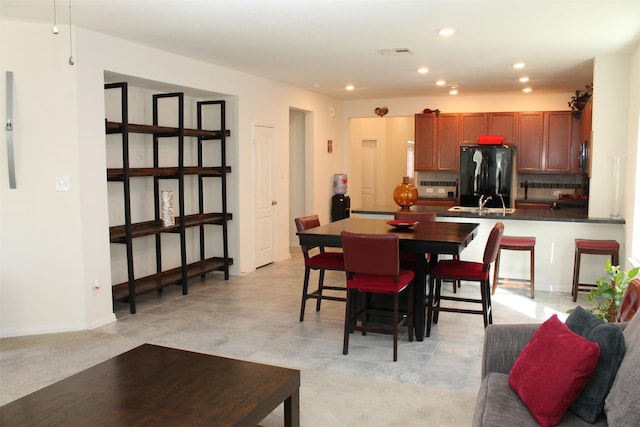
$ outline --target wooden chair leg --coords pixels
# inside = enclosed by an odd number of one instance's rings
[[[429,292],[427,296],[427,303],[426,326],[426,331],[425,336],[429,338],[431,327],[433,314],[434,294],[434,279],[430,274],[429,279]]]
[[[316,311],[319,312],[321,307],[322,295],[324,281],[325,271],[324,269],[320,269],[319,272],[319,277],[317,294],[316,305]]]
[[[304,276],[304,280],[302,294],[301,306],[300,315],[300,321],[301,323],[304,319],[305,310],[307,297],[310,272],[310,268],[306,266]]]
[[[581,259],[581,255],[580,251],[577,247],[575,250],[574,263],[573,277],[572,292],[572,299],[575,303],[577,299],[578,290],[579,276],[579,264]]]
[[[343,355],[347,355],[348,353],[349,338],[350,330],[350,325],[351,321],[350,316],[351,295],[352,291],[348,289],[347,290],[345,314],[344,330],[343,345]]]
[[[406,318],[408,329],[408,333],[409,341],[412,342],[414,338],[414,309],[413,311],[414,306],[413,289],[414,284],[412,284],[407,288],[408,296],[408,303],[407,320]]]
[[[495,294],[496,289],[498,285],[499,270],[500,264],[500,255],[501,251],[502,250],[498,249],[494,265],[493,281],[491,293],[492,295]]]
[[[393,358],[394,362],[397,361],[398,334],[399,308],[399,303],[398,292],[394,292],[393,313]]]
[[[435,281],[435,287],[434,304],[433,323],[436,324],[438,323],[439,314],[440,302],[442,279],[438,278]]]
[[[534,299],[535,295],[534,287],[535,281],[535,249],[531,247],[530,254],[530,295],[531,299]]]

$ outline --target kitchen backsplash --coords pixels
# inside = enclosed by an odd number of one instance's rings
[[[457,197],[457,181],[459,178],[459,173],[439,172],[419,172],[417,175],[415,184],[418,189],[419,197],[438,198]]]
[[[570,174],[517,174],[517,188],[512,192],[516,199],[525,199],[525,181],[527,185],[526,199],[557,200],[560,194],[568,194],[583,195],[587,193],[588,181],[584,181],[582,175]],[[418,189],[420,197],[435,198],[457,197],[459,173],[446,172],[417,172],[415,180],[415,184]]]
[[[584,195],[587,194],[588,181],[583,181],[582,175],[568,174],[519,174],[517,178],[518,185],[515,193],[517,199],[533,199],[554,200],[558,199],[560,194]],[[526,196],[525,195],[525,187],[527,187]]]

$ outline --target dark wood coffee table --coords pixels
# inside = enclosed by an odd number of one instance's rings
[[[283,402],[285,426],[299,426],[299,399],[300,371],[147,344],[145,344],[10,403],[0,408],[0,425],[5,426],[179,426],[255,426]]]

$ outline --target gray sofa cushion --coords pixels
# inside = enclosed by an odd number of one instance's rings
[[[626,354],[618,370],[616,377],[609,393],[605,401],[605,410],[610,426],[640,426],[640,390],[639,386],[640,382],[640,316],[636,314],[625,329],[624,334],[626,345]]]
[[[616,325],[605,323],[578,305],[565,322],[572,331],[589,340],[598,343],[600,347],[600,357],[595,372],[581,393],[571,406],[571,410],[588,422],[593,422],[603,410],[605,399],[612,385],[625,352],[625,341],[622,329]]]
[[[508,384],[508,374],[494,372],[489,374],[482,382],[477,398],[473,422],[473,427],[503,427],[507,426],[530,427],[539,427],[525,406]],[[563,426],[574,426],[578,427],[607,426],[606,419],[602,416],[593,424],[587,423],[571,411],[567,411],[560,423]]]

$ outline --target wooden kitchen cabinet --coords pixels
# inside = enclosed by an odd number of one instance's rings
[[[517,155],[518,159],[518,172],[541,172],[543,168],[542,162],[543,158],[544,119],[544,113],[540,112],[528,112],[519,114],[519,131]]]
[[[432,114],[415,114],[415,139],[414,168],[418,171],[436,171],[436,117]]]
[[[572,118],[569,111],[558,111],[556,112],[528,112],[519,114],[518,149],[518,172],[539,172],[570,173],[572,169]]]
[[[459,122],[460,128],[459,132],[460,136],[460,145],[477,145],[479,136],[488,135],[487,129],[488,131],[487,113],[461,113],[459,116]]]
[[[500,135],[504,137],[503,143],[506,145],[517,145],[518,135],[518,113],[514,112],[503,112],[499,113],[489,113],[487,118],[488,130],[487,134],[492,135]]]
[[[545,132],[544,145],[545,153],[543,166],[545,172],[563,172],[567,173],[571,171],[571,152],[572,130],[572,117],[570,111],[564,111],[560,112],[545,112]]]
[[[437,117],[432,114],[415,114],[415,155],[414,162],[415,170],[420,171],[455,171],[459,170],[458,119],[458,114],[441,114]]]
[[[440,114],[437,119],[436,134],[437,148],[436,152],[437,166],[437,171],[458,171],[460,166],[459,161],[458,124],[458,114]]]
[[[504,137],[503,143],[507,145],[516,145],[518,136],[517,132],[518,126],[518,112],[501,112],[499,113],[463,113],[459,114],[460,142],[461,145],[476,145],[478,142],[478,137],[484,135],[499,135]]]

